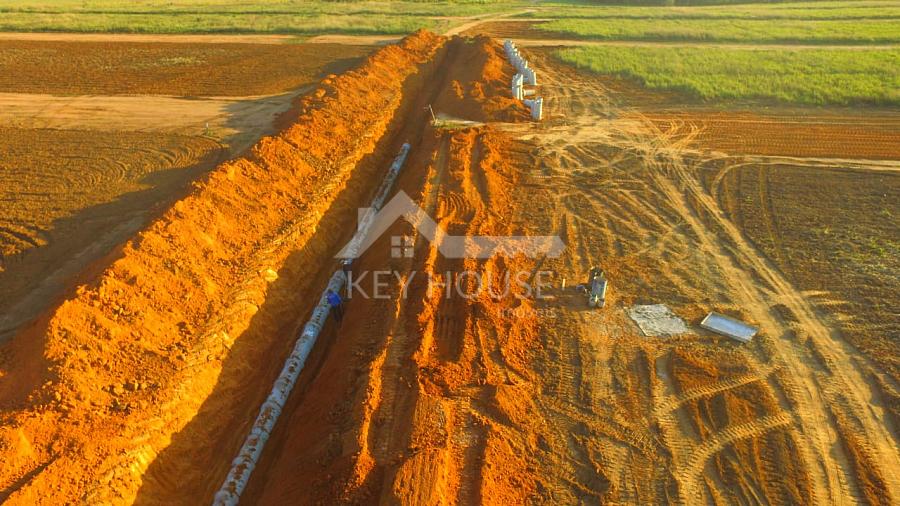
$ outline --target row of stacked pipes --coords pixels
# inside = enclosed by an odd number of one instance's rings
[[[538,121],[542,119],[542,114],[543,98],[539,97],[530,98],[530,99],[524,97],[528,96],[532,96],[536,93],[534,89],[525,90],[524,85],[537,86],[537,79],[535,71],[528,67],[528,61],[519,53],[518,49],[512,41],[508,39],[504,41],[504,48],[510,62],[515,68],[517,72],[513,77],[512,82],[512,96],[518,100],[522,100],[525,105],[531,110],[532,119]]]

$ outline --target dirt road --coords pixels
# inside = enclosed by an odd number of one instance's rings
[[[206,97],[190,99],[154,95],[148,96],[61,96],[36,94],[0,93],[0,126],[30,129],[52,129],[110,131],[166,132],[190,135],[206,135],[228,145],[233,154],[239,153],[261,136],[271,133],[274,119],[289,108],[292,100],[310,89],[306,87],[285,94],[270,96],[244,97]]]
[[[139,34],[115,33],[68,33],[46,32],[0,32],[0,40],[29,41],[42,41],[71,42],[75,41],[88,42],[142,42],[165,43],[208,43],[212,44],[233,43],[264,44],[281,44],[290,43],[297,40],[297,36],[271,34],[273,35],[257,34],[250,35],[232,34]]]

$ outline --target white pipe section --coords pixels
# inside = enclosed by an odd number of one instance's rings
[[[298,338],[291,354],[286,361],[268,397],[260,408],[258,416],[237,456],[233,459],[231,468],[224,482],[214,497],[213,504],[217,506],[237,506],[241,494],[248,484],[250,476],[256,465],[266,443],[272,432],[291,391],[329,315],[330,307],[326,297],[327,290],[339,292],[346,282],[346,274],[341,270],[337,270],[332,276],[311,317]]]
[[[329,290],[339,293],[347,281],[346,273],[339,269],[332,276],[309,320],[304,327],[272,388],[271,392],[260,408],[258,415],[238,454],[233,460],[229,473],[213,499],[213,506],[233,506],[237,505],[243,492],[281,413],[281,412],[330,313],[330,306],[327,300],[327,294]],[[382,207],[411,148],[406,142],[391,166],[374,199],[371,207],[376,210]],[[365,238],[374,218],[375,212],[371,212],[366,216],[370,219],[359,225],[359,230],[366,232],[355,236]]]
[[[535,89],[524,90],[524,85],[538,86],[537,79],[535,70],[528,67],[528,62],[520,54],[514,43],[508,39],[503,42],[504,49],[511,63],[517,71],[513,78],[511,85],[512,94],[515,99],[522,100],[525,105],[530,108],[532,119],[538,121],[542,120],[542,113],[543,99],[539,97],[532,99],[525,99],[525,96],[535,96]]]
[[[371,226],[377,212],[383,205],[407,157],[411,147],[408,143],[404,143],[400,152],[394,160],[378,191],[373,199],[369,212],[359,220],[358,231],[365,233],[356,233],[353,238],[344,250],[346,258],[357,258],[362,242],[366,239],[368,230]]]
[[[540,97],[533,99],[527,99],[523,100],[524,104],[531,109],[532,119],[538,121],[542,120],[542,111],[543,99]]]
[[[513,76],[512,83],[512,94],[515,99],[520,100],[524,97],[523,88],[523,75],[518,73]]]

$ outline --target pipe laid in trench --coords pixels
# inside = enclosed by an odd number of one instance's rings
[[[257,418],[237,455],[232,462],[228,475],[213,499],[213,506],[232,506],[237,505],[244,490],[290,394],[319,335],[326,322],[330,312],[330,306],[327,300],[328,290],[339,293],[347,281],[347,275],[341,270],[337,270],[332,276],[310,318],[297,340],[292,352],[286,361],[269,395],[260,408]],[[382,207],[410,151],[410,144],[404,143],[399,154],[395,159],[372,202],[371,208],[376,211]],[[375,217],[376,212],[369,212],[359,225],[357,232],[347,249],[357,256],[360,243],[368,234]]]

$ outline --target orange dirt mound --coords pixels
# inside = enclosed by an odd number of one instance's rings
[[[260,323],[258,315],[289,254],[299,251],[312,265],[327,265],[329,253],[311,239],[320,237],[322,216],[343,192],[357,162],[375,149],[401,104],[407,83],[441,46],[445,39],[421,31],[370,56],[359,69],[324,81],[317,91],[301,101],[289,127],[279,135],[262,139],[247,156],[222,164],[182,200],[117,252],[98,276],[43,319],[22,332],[4,349],[0,372],[0,406],[3,410],[3,429],[0,435],[0,498],[16,503],[133,501],[148,466],[197,413],[217,382],[224,382],[223,361],[246,339],[259,339],[262,347],[268,334],[253,330]],[[316,276],[315,268],[291,272],[294,283]],[[207,471],[200,462],[193,462],[194,473]]]
[[[345,319],[328,355],[300,393],[295,392],[269,445],[247,499],[265,504],[346,502],[471,503],[487,500],[519,504],[535,494],[534,458],[527,450],[531,411],[512,398],[531,394],[528,366],[537,341],[537,321],[529,301],[510,296],[497,299],[486,292],[469,299],[429,289],[428,275],[448,281],[446,272],[492,272],[492,287],[502,287],[501,273],[533,270],[533,262],[522,259],[445,259],[435,244],[420,238],[411,259],[386,259],[387,235],[416,234],[408,223],[400,221],[360,259],[359,271],[382,269],[385,263],[408,278],[406,294],[399,284],[390,288],[390,300],[351,299]],[[491,129],[483,127],[432,133],[423,143],[398,183],[450,234],[503,235],[515,233],[514,226],[499,213],[513,205],[510,198],[518,179],[512,164],[509,138]]]
[[[529,111],[521,102],[512,98],[510,89],[512,77],[515,71],[507,62],[501,46],[487,37],[478,37],[473,39],[453,38],[449,44],[452,61],[447,64],[454,69],[445,87],[433,105],[434,111],[437,115],[448,114],[459,119],[483,122],[490,121],[521,121],[530,119]]]

